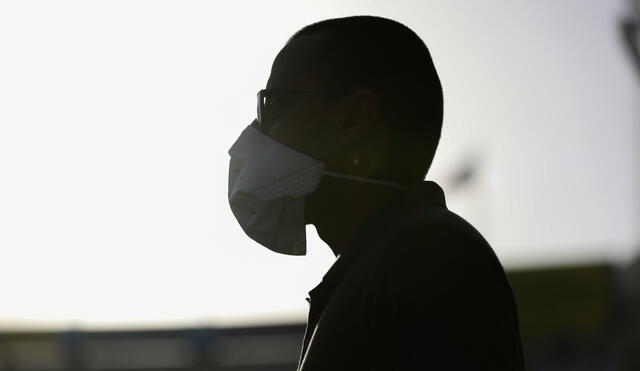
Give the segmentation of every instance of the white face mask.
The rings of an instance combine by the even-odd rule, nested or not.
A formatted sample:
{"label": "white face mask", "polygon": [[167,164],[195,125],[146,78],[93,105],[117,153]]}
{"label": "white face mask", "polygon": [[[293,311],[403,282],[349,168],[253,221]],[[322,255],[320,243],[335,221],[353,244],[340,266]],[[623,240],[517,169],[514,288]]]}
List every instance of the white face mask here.
{"label": "white face mask", "polygon": [[252,126],[248,126],[229,150],[230,158],[228,188],[228,199],[233,213],[240,225],[248,236],[262,245],[276,252],[291,255],[306,255],[305,217],[304,209],[306,196],[316,190],[322,176],[325,175],[389,186],[403,187],[399,184],[327,171],[323,163],[279,143]]}

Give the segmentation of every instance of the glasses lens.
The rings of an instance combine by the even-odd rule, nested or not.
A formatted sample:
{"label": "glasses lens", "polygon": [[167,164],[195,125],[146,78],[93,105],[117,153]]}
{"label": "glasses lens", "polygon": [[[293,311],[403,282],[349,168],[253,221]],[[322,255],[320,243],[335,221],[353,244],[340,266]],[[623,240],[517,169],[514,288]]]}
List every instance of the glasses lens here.
{"label": "glasses lens", "polygon": [[264,97],[263,99],[264,90],[262,90],[258,92],[257,97],[257,122],[259,126],[261,125],[263,121],[262,112],[263,103]]}
{"label": "glasses lens", "polygon": [[277,94],[273,91],[269,92],[263,90],[258,93],[258,102],[257,117],[258,123],[262,130],[264,130],[275,120],[282,110],[283,106],[282,98]]}

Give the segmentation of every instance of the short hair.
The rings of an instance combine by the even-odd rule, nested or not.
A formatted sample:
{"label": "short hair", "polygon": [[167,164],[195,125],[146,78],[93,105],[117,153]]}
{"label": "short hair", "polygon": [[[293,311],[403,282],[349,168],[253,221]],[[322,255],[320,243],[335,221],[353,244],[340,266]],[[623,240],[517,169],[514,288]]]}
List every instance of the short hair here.
{"label": "short hair", "polygon": [[320,35],[320,51],[317,60],[329,68],[328,88],[354,91],[360,88],[369,88],[379,94],[381,105],[380,111],[391,132],[392,160],[396,165],[390,175],[405,183],[413,183],[422,181],[431,165],[441,134],[443,115],[443,97],[441,83],[427,47],[420,37],[408,27],[396,21],[376,16],[352,16],[325,20],[306,26],[294,34],[288,42],[309,35]]}

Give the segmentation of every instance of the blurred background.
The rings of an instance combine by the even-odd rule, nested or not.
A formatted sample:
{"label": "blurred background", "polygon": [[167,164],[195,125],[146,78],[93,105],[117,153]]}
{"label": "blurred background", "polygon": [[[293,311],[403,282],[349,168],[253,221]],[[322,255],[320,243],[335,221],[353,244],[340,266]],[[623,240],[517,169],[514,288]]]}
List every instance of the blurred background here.
{"label": "blurred background", "polygon": [[428,178],[444,187],[449,208],[473,223],[489,240],[509,275],[519,307],[525,355],[530,370],[640,370],[640,2],[636,0],[424,1],[297,1],[171,2],[166,1],[58,2],[9,1],[0,3],[0,370],[295,370],[308,311],[307,296],[335,259],[310,226],[308,256],[292,257],[272,253],[243,235],[227,204],[227,150],[255,115],[255,95],[266,83],[273,58],[295,30],[321,19],[358,14],[380,15],[405,23],[422,37],[430,49],[444,87],[445,117],[442,141]]}

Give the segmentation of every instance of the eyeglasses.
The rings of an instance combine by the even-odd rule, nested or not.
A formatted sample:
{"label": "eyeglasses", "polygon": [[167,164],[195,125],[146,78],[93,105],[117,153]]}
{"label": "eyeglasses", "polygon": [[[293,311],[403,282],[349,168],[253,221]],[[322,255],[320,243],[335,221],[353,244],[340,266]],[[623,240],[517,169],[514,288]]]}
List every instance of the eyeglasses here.
{"label": "eyeglasses", "polygon": [[293,95],[335,94],[339,94],[341,92],[331,91],[297,90],[286,90],[264,89],[258,92],[257,97],[257,125],[259,129],[264,130],[286,109],[290,102],[291,101],[287,98]]}

